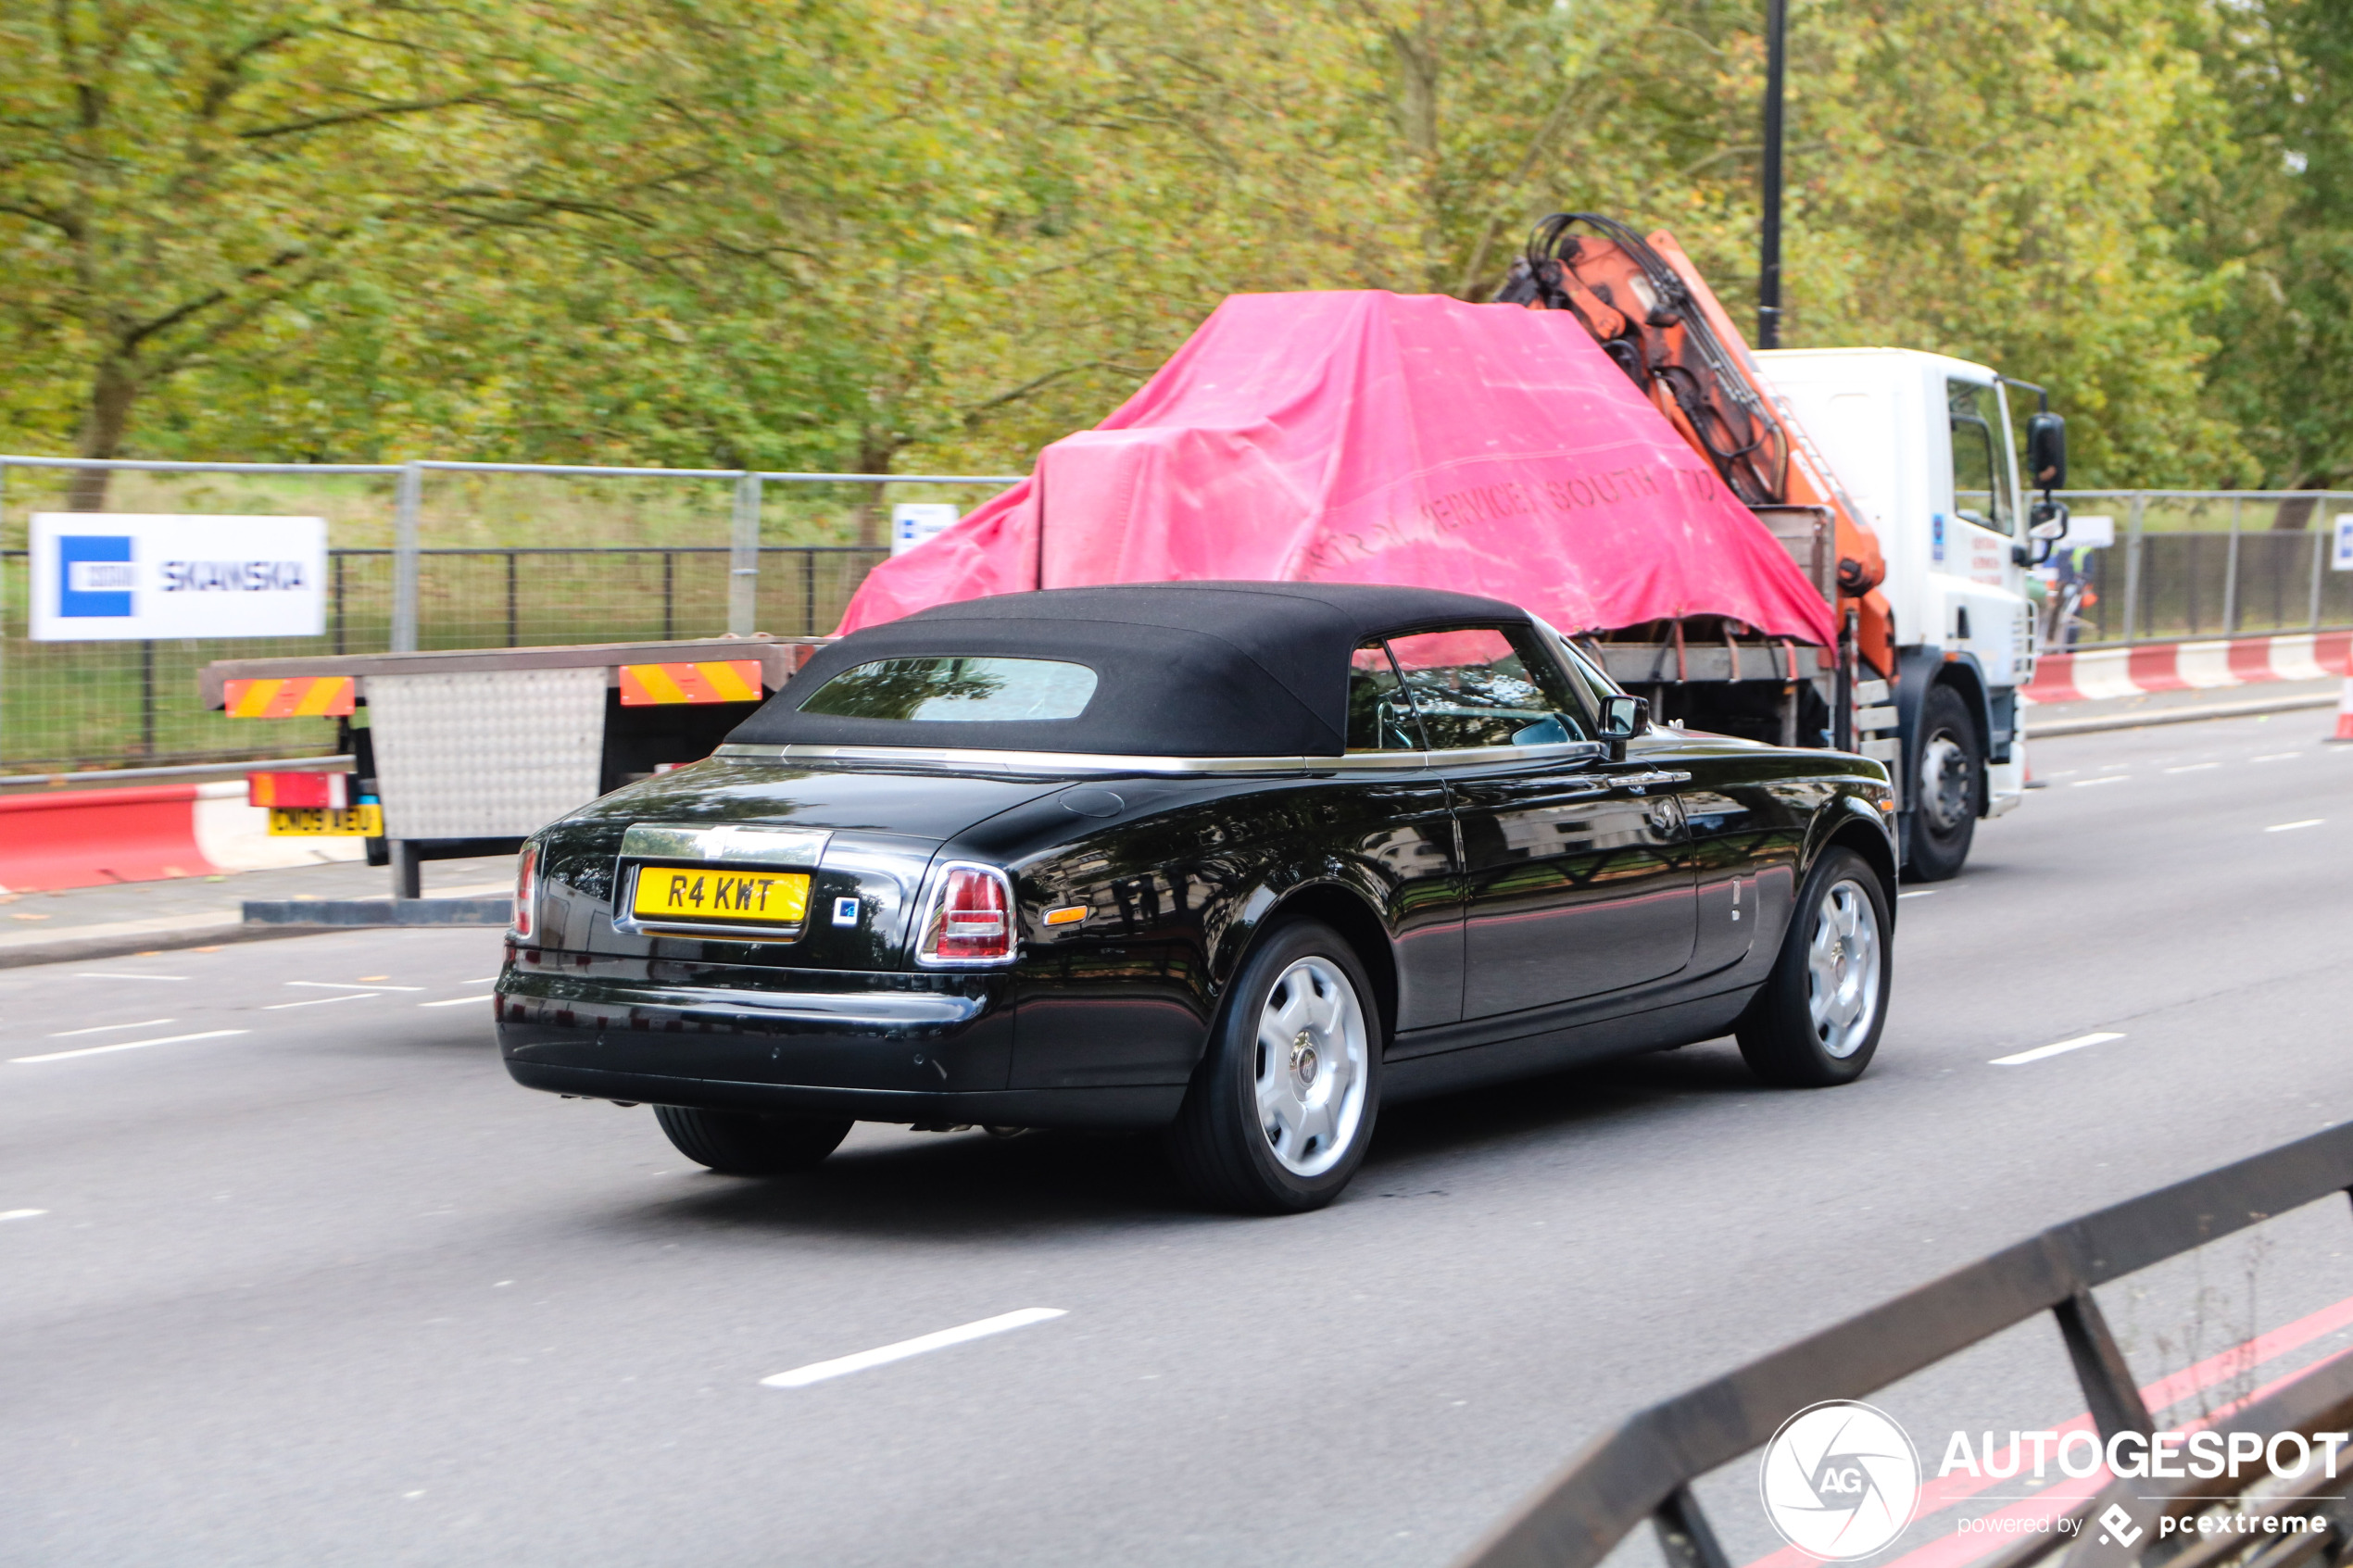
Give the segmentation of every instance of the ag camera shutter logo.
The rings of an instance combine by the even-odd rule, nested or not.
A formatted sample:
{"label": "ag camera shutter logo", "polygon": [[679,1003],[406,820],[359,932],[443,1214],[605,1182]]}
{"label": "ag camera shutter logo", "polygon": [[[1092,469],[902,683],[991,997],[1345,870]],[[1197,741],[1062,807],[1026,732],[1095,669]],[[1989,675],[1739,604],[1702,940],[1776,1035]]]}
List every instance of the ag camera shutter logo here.
{"label": "ag camera shutter logo", "polygon": [[1831,1400],[1808,1406],[1784,1423],[1765,1449],[1760,1466],[1760,1495],[1768,1520],[1787,1542],[1813,1557],[1835,1562],[1870,1556],[1894,1541],[1912,1522],[1919,1499],[1922,1468],[1916,1449],[1902,1427],[1881,1411],[1856,1401]]}

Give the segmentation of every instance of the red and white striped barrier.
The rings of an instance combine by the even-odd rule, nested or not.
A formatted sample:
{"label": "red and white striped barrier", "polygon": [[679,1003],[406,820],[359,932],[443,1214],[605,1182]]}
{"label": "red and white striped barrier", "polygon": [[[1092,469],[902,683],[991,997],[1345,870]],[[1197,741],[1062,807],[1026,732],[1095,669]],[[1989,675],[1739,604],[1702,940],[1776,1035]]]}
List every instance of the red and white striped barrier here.
{"label": "red and white striped barrier", "polygon": [[67,791],[0,797],[0,891],[21,892],[153,880],[357,859],[364,856],[363,841],[353,838],[270,837],[267,810],[248,804],[245,780]]}
{"label": "red and white striped barrier", "polygon": [[2044,655],[2024,695],[2030,703],[2045,704],[2127,696],[2163,691],[2231,687],[2269,682],[2321,680],[2333,675],[2353,676],[2353,633],[2339,632],[2147,645]]}

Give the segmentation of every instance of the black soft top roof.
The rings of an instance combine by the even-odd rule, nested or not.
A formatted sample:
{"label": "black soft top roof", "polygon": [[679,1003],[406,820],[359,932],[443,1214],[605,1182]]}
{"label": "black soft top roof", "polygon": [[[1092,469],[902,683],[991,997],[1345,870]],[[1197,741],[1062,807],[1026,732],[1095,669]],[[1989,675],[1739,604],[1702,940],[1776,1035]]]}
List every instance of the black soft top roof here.
{"label": "black soft top roof", "polygon": [[[819,651],[800,673],[727,737],[734,743],[894,746],[1158,756],[1338,756],[1345,749],[1347,671],[1353,649],[1369,637],[1456,624],[1527,622],[1527,612],[1498,600],[1425,588],[1351,584],[1228,582],[1094,586],[1009,595],[944,605],[854,633]],[[1097,672],[1097,689],[1082,714],[1066,720],[978,722],[902,721],[804,713],[799,707],[837,673],[871,660],[927,656],[1026,656],[1083,664]]]}

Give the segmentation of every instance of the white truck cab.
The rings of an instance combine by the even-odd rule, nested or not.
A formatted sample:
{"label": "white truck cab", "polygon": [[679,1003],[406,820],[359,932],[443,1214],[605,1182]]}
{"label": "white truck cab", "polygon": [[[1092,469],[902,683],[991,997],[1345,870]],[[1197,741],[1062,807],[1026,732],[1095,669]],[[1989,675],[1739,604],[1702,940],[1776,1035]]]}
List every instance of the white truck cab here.
{"label": "white truck cab", "polygon": [[1809,433],[1878,538],[1888,569],[1881,589],[1892,606],[1898,655],[1894,733],[1864,742],[1860,749],[1887,762],[1898,782],[1907,858],[1930,875],[1949,875],[1966,856],[1974,819],[2010,810],[2022,797],[2026,761],[2018,722],[2018,694],[2032,678],[2035,621],[2025,585],[2033,550],[2011,431],[2005,380],[1987,367],[1931,353],[1890,348],[1774,350],[1755,355],[1797,424]]}

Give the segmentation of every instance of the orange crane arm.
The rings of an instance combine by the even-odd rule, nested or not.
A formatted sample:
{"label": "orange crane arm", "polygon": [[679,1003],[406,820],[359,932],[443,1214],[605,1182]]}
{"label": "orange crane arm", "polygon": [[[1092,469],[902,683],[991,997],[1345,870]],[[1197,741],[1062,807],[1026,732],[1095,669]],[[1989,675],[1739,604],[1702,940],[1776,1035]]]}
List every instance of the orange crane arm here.
{"label": "orange crane arm", "polygon": [[[1681,246],[1664,230],[1643,237],[1616,220],[1592,214],[1555,214],[1541,224],[1497,299],[1538,308],[1568,309],[1744,504],[1822,506],[1833,516],[1840,608],[1854,613],[1857,652],[1881,678],[1892,678],[1895,666],[1892,607],[1878,588],[1886,572],[1878,539],[1810,439],[1776,395],[1737,329]],[[1579,223],[1595,233],[1569,233]]]}

